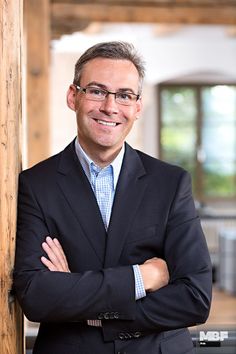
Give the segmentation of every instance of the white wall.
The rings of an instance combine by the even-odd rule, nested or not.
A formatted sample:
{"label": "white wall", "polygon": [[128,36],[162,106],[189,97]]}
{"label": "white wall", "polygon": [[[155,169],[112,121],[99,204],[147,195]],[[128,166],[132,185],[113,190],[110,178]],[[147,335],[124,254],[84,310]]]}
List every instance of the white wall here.
{"label": "white wall", "polygon": [[228,27],[224,26],[186,26],[178,27],[176,32],[164,35],[155,35],[154,33],[158,28],[153,25],[131,25],[111,24],[102,26],[100,32],[96,34],[79,33],[64,37],[59,41],[54,42],[52,46],[51,75],[51,154],[56,153],[66,146],[76,134],[75,116],[67,107],[65,97],[68,86],[73,80],[74,64],[82,52],[95,43],[110,40],[124,40],[132,42],[143,56],[146,62],[147,70],[143,96],[144,104],[144,112],[131,133],[128,140],[134,147],[142,150],[154,156],[158,155],[157,95],[155,89],[155,85],[163,81],[176,79],[185,76],[192,76],[203,79],[210,77],[213,81],[218,79],[236,82],[236,37],[227,36]]}

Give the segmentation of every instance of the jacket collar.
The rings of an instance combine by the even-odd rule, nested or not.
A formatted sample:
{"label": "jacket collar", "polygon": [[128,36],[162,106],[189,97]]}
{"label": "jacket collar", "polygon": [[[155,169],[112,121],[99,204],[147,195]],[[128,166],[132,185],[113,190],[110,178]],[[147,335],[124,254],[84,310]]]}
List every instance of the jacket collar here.
{"label": "jacket collar", "polygon": [[134,220],[137,208],[139,208],[147,185],[147,182],[145,178],[146,172],[138,153],[127,144],[125,147],[125,153],[121,170],[117,185],[111,216],[109,227],[107,233],[104,227],[102,219],[96,199],[89,182],[77,157],[74,147],[74,140],[62,153],[58,168],[58,184],[76,218],[95,253],[102,266],[107,267],[118,265],[117,264],[130,228]]}

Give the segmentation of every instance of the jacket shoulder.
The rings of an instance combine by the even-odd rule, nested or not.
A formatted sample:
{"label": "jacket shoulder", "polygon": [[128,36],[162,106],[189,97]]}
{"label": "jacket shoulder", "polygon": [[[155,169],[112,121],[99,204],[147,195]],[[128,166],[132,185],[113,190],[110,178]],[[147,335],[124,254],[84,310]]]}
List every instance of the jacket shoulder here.
{"label": "jacket shoulder", "polygon": [[62,151],[46,159],[27,169],[23,170],[20,174],[20,178],[23,177],[29,178],[32,180],[38,180],[46,177],[49,178],[50,176],[54,176],[57,172],[59,168],[60,164],[60,162],[63,156],[72,156],[72,160],[73,158],[73,153],[74,149],[73,146],[73,142],[72,142]]}
{"label": "jacket shoulder", "polygon": [[157,174],[164,173],[164,175],[168,174],[172,175],[176,175],[189,174],[186,170],[179,166],[168,163],[157,158],[151,156],[138,150],[136,150],[147,172],[151,174]]}
{"label": "jacket shoulder", "polygon": [[58,163],[59,159],[60,161],[60,155],[63,153],[59,153],[57,154],[52,156],[42,161],[31,167],[24,170],[20,173],[20,176],[24,176],[29,177],[38,176],[45,173],[48,175],[49,173],[57,169]]}

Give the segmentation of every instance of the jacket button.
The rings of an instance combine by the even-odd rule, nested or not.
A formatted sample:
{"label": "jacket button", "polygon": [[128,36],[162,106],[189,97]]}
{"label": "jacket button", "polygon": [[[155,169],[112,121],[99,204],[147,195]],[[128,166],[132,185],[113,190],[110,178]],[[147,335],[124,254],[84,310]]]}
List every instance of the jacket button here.
{"label": "jacket button", "polygon": [[141,336],[141,332],[136,332],[133,334],[134,338],[139,338]]}
{"label": "jacket button", "polygon": [[104,315],[104,319],[110,319],[110,313],[108,312],[107,311]]}
{"label": "jacket button", "polygon": [[119,319],[119,313],[118,312],[114,312],[114,317],[115,319]]}
{"label": "jacket button", "polygon": [[133,336],[129,333],[125,333],[125,339],[131,339],[132,337]]}
{"label": "jacket button", "polygon": [[124,340],[125,338],[125,333],[121,332],[122,333],[118,333],[120,334],[118,335],[121,340]]}
{"label": "jacket button", "polygon": [[110,312],[110,319],[114,319],[115,317],[114,312]]}

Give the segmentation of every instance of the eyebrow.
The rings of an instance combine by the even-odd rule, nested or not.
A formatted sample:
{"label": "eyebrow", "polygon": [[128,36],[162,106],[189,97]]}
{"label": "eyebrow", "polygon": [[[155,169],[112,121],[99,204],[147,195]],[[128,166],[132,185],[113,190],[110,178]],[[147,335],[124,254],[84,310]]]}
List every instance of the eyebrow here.
{"label": "eyebrow", "polygon": [[[94,81],[90,82],[86,85],[86,87],[93,86],[100,87],[101,89],[108,90],[107,86],[98,82]],[[119,87],[118,92],[129,92],[134,93],[134,90],[130,88],[120,88]]]}

